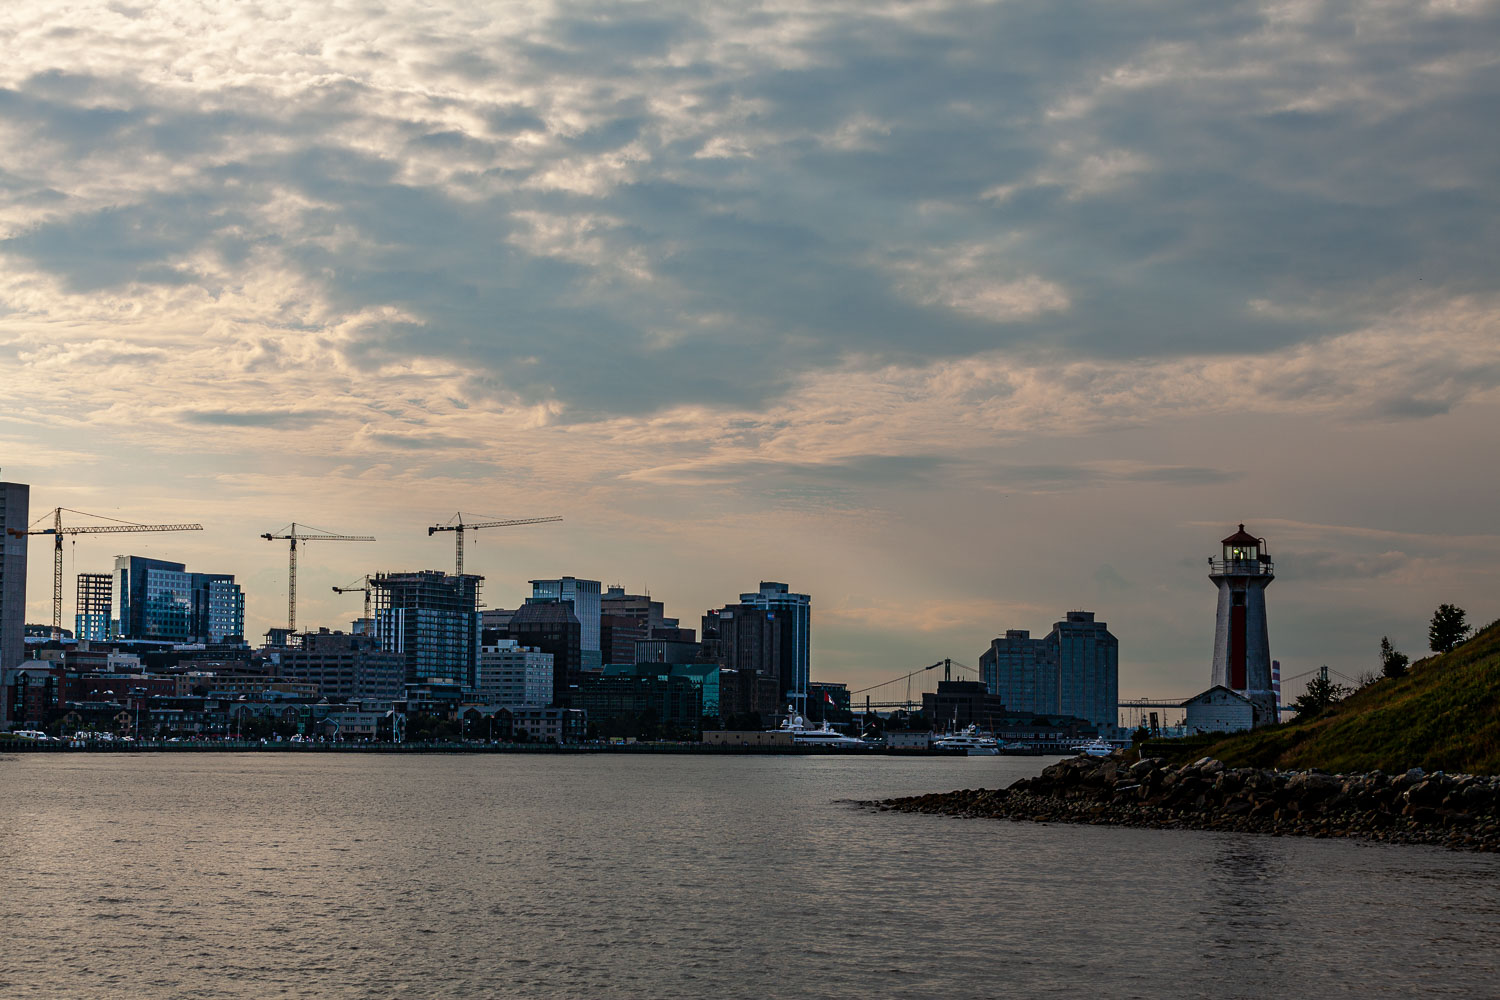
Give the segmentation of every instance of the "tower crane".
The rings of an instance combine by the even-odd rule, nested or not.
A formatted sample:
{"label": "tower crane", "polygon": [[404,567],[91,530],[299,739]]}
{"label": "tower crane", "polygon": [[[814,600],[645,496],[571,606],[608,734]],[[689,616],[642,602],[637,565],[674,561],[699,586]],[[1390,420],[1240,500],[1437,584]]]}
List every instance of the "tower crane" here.
{"label": "tower crane", "polygon": [[455,531],[455,575],[464,575],[464,533],[466,529],[473,530],[492,527],[513,526],[562,521],[562,516],[556,516],[503,520],[474,521],[464,522],[464,513],[458,512],[448,523],[430,526],[428,530],[429,536],[440,531]]}
{"label": "tower crane", "polygon": [[[315,529],[311,533],[299,529],[298,523],[294,522],[279,532],[262,534],[259,536],[267,540],[286,539],[290,541],[289,553],[288,614],[288,634],[294,633],[296,625],[296,582],[298,542],[310,540],[345,541],[375,541],[374,536],[360,536],[331,533]],[[304,530],[310,526],[302,525]]]}
{"label": "tower crane", "polygon": [[364,604],[363,619],[367,621],[371,618],[372,587],[370,583],[368,574],[356,583],[358,584],[344,587],[333,586],[331,591],[341,594],[353,592],[362,592],[364,596]]}
{"label": "tower crane", "polygon": [[[103,533],[202,530],[202,524],[192,523],[147,525],[124,521],[61,507],[40,518],[28,529],[7,529],[7,533],[15,537],[24,537],[30,535],[53,535],[54,540],[53,609],[52,636],[54,640],[61,639],[62,577],[63,565],[63,535]],[[113,521],[113,525],[63,526],[61,514],[65,512]],[[52,527],[38,528],[33,525],[42,523],[48,516],[54,520]]]}

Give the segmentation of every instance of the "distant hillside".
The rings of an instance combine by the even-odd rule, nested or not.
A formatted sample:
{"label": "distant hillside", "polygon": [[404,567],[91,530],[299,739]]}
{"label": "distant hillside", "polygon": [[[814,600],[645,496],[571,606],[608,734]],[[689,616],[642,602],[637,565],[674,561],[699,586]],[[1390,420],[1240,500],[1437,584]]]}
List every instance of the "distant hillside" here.
{"label": "distant hillside", "polygon": [[1500,622],[1496,622],[1450,653],[1416,661],[1402,679],[1380,679],[1307,722],[1293,722],[1217,740],[1195,739],[1155,745],[1175,756],[1212,756],[1231,766],[1316,768],[1335,773],[1363,772],[1378,769],[1390,773],[1417,767],[1454,773],[1500,774]]}

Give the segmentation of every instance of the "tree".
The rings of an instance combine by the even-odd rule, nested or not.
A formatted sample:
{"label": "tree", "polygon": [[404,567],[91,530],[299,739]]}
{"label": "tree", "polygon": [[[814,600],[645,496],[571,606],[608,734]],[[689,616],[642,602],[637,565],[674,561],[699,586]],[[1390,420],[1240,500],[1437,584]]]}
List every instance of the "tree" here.
{"label": "tree", "polygon": [[1293,706],[1299,720],[1303,720],[1317,715],[1333,704],[1339,701],[1349,693],[1347,689],[1319,675],[1309,682],[1305,693],[1296,699]]}
{"label": "tree", "polygon": [[1395,650],[1388,637],[1383,636],[1380,643],[1381,673],[1386,678],[1399,678],[1405,674],[1409,663],[1409,657],[1399,651]]}
{"label": "tree", "polygon": [[1440,604],[1433,616],[1429,626],[1429,645],[1432,652],[1447,653],[1464,641],[1470,630],[1466,620],[1466,611],[1451,604]]}

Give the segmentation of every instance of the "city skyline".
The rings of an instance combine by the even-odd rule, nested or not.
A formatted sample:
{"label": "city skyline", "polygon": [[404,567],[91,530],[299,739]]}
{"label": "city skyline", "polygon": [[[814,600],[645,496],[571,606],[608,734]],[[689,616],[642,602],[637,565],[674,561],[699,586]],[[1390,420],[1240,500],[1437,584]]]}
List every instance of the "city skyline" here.
{"label": "city skyline", "polygon": [[[202,521],[201,534],[68,544],[66,573],[104,572],[121,552],[231,572],[244,590],[252,636],[284,619],[287,552],[254,537],[290,522],[377,536],[379,545],[305,547],[298,603],[309,626],[357,618],[359,598],[330,593],[369,572],[449,568],[451,549],[424,530],[460,509],[501,518],[564,515],[565,523],[476,534],[466,551],[490,607],[519,605],[530,581],[570,572],[652,593],[688,623],[764,579],[813,596],[812,677],[860,686],[948,656],[970,664],[1006,629],[1041,629],[1066,608],[1095,610],[1120,640],[1121,696],[1186,696],[1201,690],[1213,656],[1214,590],[1204,561],[1240,521],[1277,552],[1277,584],[1267,600],[1271,651],[1289,677],[1324,662],[1350,676],[1377,668],[1380,636],[1419,656],[1433,607],[1454,602],[1481,624],[1500,615],[1493,428],[1500,420],[1500,294],[1494,287],[1497,154],[1490,142],[1496,7],[1284,5],[1055,8],[973,4],[636,8],[385,5],[380,12],[291,4],[276,18],[176,3],[52,5],[22,0],[0,11],[3,159],[0,176],[0,479],[31,484],[31,519],[58,505],[136,521]],[[50,622],[50,559],[32,544],[27,617]]]}

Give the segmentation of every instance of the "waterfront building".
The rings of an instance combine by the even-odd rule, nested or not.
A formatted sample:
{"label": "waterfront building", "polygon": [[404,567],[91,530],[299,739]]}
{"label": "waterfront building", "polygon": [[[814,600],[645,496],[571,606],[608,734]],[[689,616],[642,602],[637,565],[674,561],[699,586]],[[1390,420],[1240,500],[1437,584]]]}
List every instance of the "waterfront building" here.
{"label": "waterfront building", "polygon": [[529,599],[510,619],[507,637],[524,646],[531,647],[552,656],[553,669],[550,699],[551,706],[564,707],[570,705],[570,695],[582,672],[581,624],[575,614],[571,601],[541,600]]}
{"label": "waterfront building", "polygon": [[[387,710],[392,703],[403,698],[406,679],[407,658],[397,652],[383,649],[373,635],[324,630],[302,634],[300,643],[277,653],[280,676],[287,681],[309,683],[315,686],[316,694],[333,702],[383,705]],[[225,690],[222,685],[213,685],[214,692]]]}
{"label": "waterfront building", "polygon": [[657,664],[643,664],[628,672],[622,670],[608,673],[583,675],[574,696],[574,707],[584,711],[589,722],[598,724],[601,734],[608,736],[636,736],[638,728],[659,726],[692,731],[700,730],[704,712],[702,676],[692,677],[661,670]]}
{"label": "waterfront building", "polygon": [[1117,724],[1118,700],[1118,642],[1105,623],[1096,621],[1093,611],[1069,611],[1045,638],[1033,639],[1029,631],[1014,629],[995,639],[980,658],[981,679],[988,692],[998,697],[1009,712],[1077,717],[1100,727],[1102,732],[1112,733]]}
{"label": "waterfront building", "polygon": [[851,696],[847,684],[838,682],[825,682],[811,681],[808,687],[808,701],[807,716],[816,721],[828,720],[846,722],[852,718]]}
{"label": "waterfront building", "polygon": [[[0,482],[0,670],[19,665],[25,656],[25,610],[27,563],[27,538],[24,534],[14,535],[10,532],[23,532],[29,527],[29,488],[27,484]],[[7,721],[0,710],[0,726]]]}
{"label": "waterfront building", "polygon": [[523,646],[513,639],[501,639],[481,647],[478,677],[471,697],[480,703],[507,707],[545,708],[552,702],[554,656],[533,646]]}
{"label": "waterfront building", "polygon": [[477,605],[481,576],[469,574],[458,576],[431,570],[407,573],[377,574],[370,579],[376,601],[375,634],[382,648],[401,655],[405,664],[405,682],[411,686],[444,682],[472,689],[476,675],[482,626]]}
{"label": "waterfront building", "polygon": [[509,710],[514,738],[526,738],[540,742],[565,743],[582,741],[586,734],[586,714],[577,708],[548,707],[544,708],[517,708]]}
{"label": "waterfront building", "polygon": [[923,692],[923,714],[933,732],[957,732],[972,724],[985,731],[992,733],[1003,727],[1014,711],[1008,709],[1003,698],[991,692],[985,683],[977,681],[938,681],[936,692]]}
{"label": "waterfront building", "polygon": [[1273,686],[1265,598],[1265,590],[1274,579],[1273,565],[1264,540],[1247,532],[1241,523],[1237,531],[1222,540],[1222,559],[1209,558],[1210,577],[1218,591],[1211,683],[1242,695],[1254,708],[1253,726],[1279,722],[1276,690]]}
{"label": "waterfront building", "polygon": [[75,624],[75,635],[80,640],[95,642],[109,639],[112,606],[111,595],[113,584],[113,575],[105,573],[79,573],[77,577]]}
{"label": "waterfront building", "polygon": [[531,602],[570,602],[580,626],[580,670],[597,670],[602,664],[600,625],[601,621],[601,586],[598,581],[582,580],[569,576],[555,579],[532,580],[533,593]]}
{"label": "waterfront building", "polygon": [[222,643],[243,637],[244,597],[232,574],[189,572],[182,563],[125,555],[115,557],[111,602],[118,617],[112,620],[112,637],[189,643],[193,642]]}

